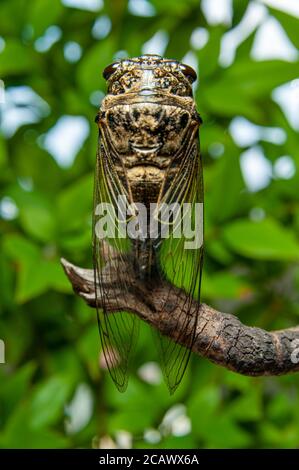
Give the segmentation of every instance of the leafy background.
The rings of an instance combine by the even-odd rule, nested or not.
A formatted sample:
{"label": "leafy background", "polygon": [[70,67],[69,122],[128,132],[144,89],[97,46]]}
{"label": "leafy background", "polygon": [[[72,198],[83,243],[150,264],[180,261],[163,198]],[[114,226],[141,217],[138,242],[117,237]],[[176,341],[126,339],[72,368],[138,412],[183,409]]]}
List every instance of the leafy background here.
{"label": "leafy background", "polygon": [[[91,266],[91,220],[93,175],[97,134],[93,119],[106,87],[101,72],[114,58],[139,55],[143,52],[159,52],[167,57],[182,59],[198,68],[200,83],[196,90],[197,105],[204,121],[201,133],[205,183],[206,250],[201,299],[223,310],[235,313],[243,322],[269,329],[293,326],[299,321],[299,190],[298,120],[291,107],[298,101],[299,85],[298,77],[299,17],[280,10],[282,4],[294,4],[298,1],[261,1],[135,0],[131,1],[69,0],[2,0],[0,7],[0,76],[5,86],[5,103],[1,103],[0,172],[1,189],[0,196],[0,336],[6,345],[6,364],[0,364],[0,447],[15,447],[188,447],[299,447],[298,375],[275,378],[248,378],[229,372],[195,356],[182,385],[174,396],[170,397],[161,379],[149,332],[143,327],[127,393],[121,395],[115,390],[106,370],[102,367],[95,312],[73,295],[59,263],[61,255],[82,266]],[[286,95],[291,96],[288,108],[280,100]],[[223,3],[230,14],[221,16]]]}

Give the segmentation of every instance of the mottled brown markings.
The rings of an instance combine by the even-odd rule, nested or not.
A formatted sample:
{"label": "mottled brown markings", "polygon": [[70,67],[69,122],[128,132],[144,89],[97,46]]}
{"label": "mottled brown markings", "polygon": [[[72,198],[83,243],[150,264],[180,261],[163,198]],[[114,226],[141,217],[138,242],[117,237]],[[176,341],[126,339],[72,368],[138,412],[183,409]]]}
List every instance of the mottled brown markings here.
{"label": "mottled brown markings", "polygon": [[[143,56],[113,64],[104,70],[104,75],[108,82],[108,93],[102,102],[96,121],[100,130],[101,143],[98,158],[98,174],[96,179],[95,204],[106,201],[115,203],[118,195],[126,194],[129,203],[143,203],[148,209],[151,203],[202,202],[201,170],[198,143],[198,129],[200,122],[192,94],[192,83],[197,75],[191,69],[175,61],[163,59],[156,56]],[[187,271],[185,257],[170,243],[164,250],[165,260],[173,259],[167,272],[161,261],[160,239],[152,241],[149,236],[144,240],[131,239],[129,253],[124,254],[117,240],[113,240],[119,250],[119,258],[113,258],[113,264],[118,263],[113,281],[114,291],[107,289],[106,277],[110,270],[101,271],[99,259],[100,248],[98,239],[94,239],[95,282],[99,282],[99,292],[104,312],[99,323],[103,341],[103,349],[108,351],[119,350],[123,363],[118,370],[109,370],[120,390],[125,389],[129,352],[132,346],[133,335],[126,344],[118,327],[126,321],[122,315],[110,317],[105,314],[111,308],[115,311],[129,307],[136,284],[124,270],[124,266],[135,272],[139,284],[146,281],[146,288],[155,295],[156,286],[169,276],[181,284]],[[191,280],[189,296],[182,307],[187,321],[181,324],[175,315],[168,319],[167,330],[176,330],[175,343],[161,341],[163,366],[170,390],[174,391],[181,379],[190,353],[179,346],[181,335],[187,335],[190,349],[195,336],[198,309],[190,310],[193,296],[200,294],[194,289],[200,282],[202,248],[188,267],[188,276]],[[176,305],[178,290],[169,284],[169,289],[163,300],[165,305]],[[141,299],[149,306],[143,286]],[[133,330],[133,322],[125,328]],[[121,289],[124,295],[120,298]],[[109,359],[110,364],[115,363]]]}

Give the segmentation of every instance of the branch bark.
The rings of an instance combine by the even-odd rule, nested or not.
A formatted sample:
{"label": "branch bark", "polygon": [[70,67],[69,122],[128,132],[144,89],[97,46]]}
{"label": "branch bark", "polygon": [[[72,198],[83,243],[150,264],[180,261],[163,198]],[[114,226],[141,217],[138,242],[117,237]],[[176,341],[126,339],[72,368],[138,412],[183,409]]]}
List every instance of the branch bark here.
{"label": "branch bark", "polygon": [[[213,362],[241,374],[252,376],[273,375],[282,375],[299,370],[299,326],[284,330],[268,332],[260,328],[245,326],[234,315],[220,312],[205,304],[201,304],[196,334],[196,339],[192,349],[194,353],[207,358]],[[126,303],[121,307],[125,310],[137,315],[157,329],[163,334],[184,345],[188,344],[188,331],[184,337],[176,337],[180,332],[180,328],[172,328],[173,321],[184,323],[185,315],[192,315],[192,310],[199,307],[194,299],[193,306],[189,312],[184,311],[185,297],[184,291],[177,291],[173,299],[168,298],[165,306],[165,297],[169,292],[166,282],[147,291],[146,285],[139,280],[131,278],[134,285],[134,293],[126,294]],[[83,298],[89,306],[96,307],[96,298],[99,303],[99,294],[96,297],[93,271],[75,266],[66,260],[60,260],[76,294]],[[115,298],[115,283],[108,308],[111,313],[120,308],[120,301],[123,297],[120,289],[116,305]],[[109,283],[113,282],[113,266],[111,268],[104,288],[109,290]],[[127,275],[133,276],[128,270]],[[107,273],[107,264],[104,269]]]}

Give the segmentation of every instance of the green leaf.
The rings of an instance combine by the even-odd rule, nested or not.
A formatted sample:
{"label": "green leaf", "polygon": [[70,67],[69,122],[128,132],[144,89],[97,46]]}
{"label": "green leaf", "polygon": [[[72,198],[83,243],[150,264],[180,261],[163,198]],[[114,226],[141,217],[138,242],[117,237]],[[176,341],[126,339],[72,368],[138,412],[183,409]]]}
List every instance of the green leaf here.
{"label": "green leaf", "polygon": [[[33,137],[29,132],[30,140],[27,133],[27,139],[22,142],[22,145],[16,147],[13,157],[18,178],[27,178],[34,182],[35,196],[39,190],[44,196],[48,195],[51,197],[56,196],[57,192],[60,188],[64,177],[64,175],[54,159],[45,151],[38,146],[36,140],[36,136],[33,131]],[[49,100],[48,96],[44,96],[45,99]]]}
{"label": "green leaf", "polygon": [[0,258],[0,318],[6,309],[4,308],[3,311],[1,307],[14,308],[13,307],[13,286],[14,278],[13,273],[11,267],[11,263],[6,255],[3,250],[2,243],[0,243],[0,251],[1,249]]}
{"label": "green leaf", "polygon": [[255,387],[256,385],[251,377],[245,376],[238,374],[235,373],[228,370],[224,370],[226,371],[223,371],[223,376],[222,380],[224,387],[226,387],[233,393],[238,392],[242,392],[242,394],[249,394],[251,389],[252,389],[253,384]]}
{"label": "green leaf", "polygon": [[78,345],[78,349],[79,353],[87,367],[89,371],[94,378],[98,378],[99,374],[99,365],[98,356],[100,344],[100,341],[98,327],[97,325],[93,325],[83,332]]}
{"label": "green leaf", "polygon": [[4,240],[3,247],[8,256],[10,256],[13,260],[18,261],[25,264],[30,262],[30,260],[39,258],[39,250],[37,246],[17,233],[14,234],[7,235]]}
{"label": "green leaf", "polygon": [[[228,91],[236,87],[236,91],[241,90],[248,96],[253,97],[260,97],[269,95],[274,88],[290,80],[297,78],[298,74],[298,64],[287,62],[280,60],[270,60],[257,62],[250,60],[245,60],[234,63],[232,67],[227,69],[227,71],[222,82],[226,84]],[[237,96],[233,99],[236,100]]]}
{"label": "green leaf", "polygon": [[21,74],[25,72],[30,72],[32,73],[35,68],[36,70],[36,60],[37,58],[29,48],[23,45],[19,40],[13,39],[8,39],[5,46],[3,50],[0,54],[0,75],[2,78],[8,75],[13,74]]}
{"label": "green leaf", "polygon": [[[214,165],[212,169],[213,173],[209,175],[209,185],[213,185],[213,191],[209,192],[207,203],[207,209],[210,217],[218,223],[223,222],[237,214],[245,205],[246,199],[244,192],[244,183],[239,162],[239,151],[231,144],[226,146],[225,153]],[[225,204],[223,204],[223,199],[225,193]]]}
{"label": "green leaf", "polygon": [[32,326],[25,315],[16,314],[16,305],[9,311],[14,312],[14,315],[10,314],[10,321],[4,320],[5,315],[2,316],[0,322],[0,337],[5,339],[5,346],[6,360],[8,367],[13,369],[13,371],[21,364],[24,359],[29,348],[33,341]]}
{"label": "green leaf", "polygon": [[188,407],[188,414],[191,418],[192,422],[192,429],[194,434],[205,441],[205,447],[242,447],[247,446],[250,442],[250,435],[237,425],[224,410],[220,408],[220,394],[218,389],[214,385],[206,386],[193,397]]}
{"label": "green leaf", "polygon": [[71,293],[72,289],[69,281],[67,277],[64,272],[59,259],[57,258],[51,260],[46,260],[43,267],[46,272],[46,276],[48,284],[48,287],[59,292],[66,293]]}
{"label": "green leaf", "polygon": [[259,420],[262,416],[262,407],[260,390],[258,388],[254,388],[249,392],[240,397],[233,400],[232,404],[228,406],[227,412],[235,419],[239,421],[255,421]]}
{"label": "green leaf", "polygon": [[[219,67],[218,61],[219,57],[221,44],[221,40],[223,33],[225,29],[223,26],[217,26],[210,29],[209,34],[209,39],[207,43],[204,48],[200,49],[197,53],[198,58],[199,62],[199,81],[203,80],[213,74]],[[204,81],[200,86],[204,86]]]}
{"label": "green leaf", "polygon": [[152,413],[141,412],[141,409],[131,410],[125,410],[115,412],[110,418],[108,427],[109,433],[114,433],[121,429],[126,430],[137,435],[143,432],[143,430],[151,426],[152,420]]}
{"label": "green leaf", "polygon": [[102,74],[104,68],[112,62],[115,51],[113,42],[108,38],[96,44],[86,52],[84,57],[81,61],[77,70],[77,77],[83,92],[89,96],[93,92],[101,89],[104,91],[106,88],[106,84]]}
{"label": "green leaf", "polygon": [[5,142],[4,138],[0,134],[0,168],[4,168],[7,161],[7,154]]}
{"label": "green leaf", "polygon": [[34,371],[35,373],[36,365],[32,362],[28,362],[28,363],[15,372],[11,375],[8,375],[0,379],[2,380],[0,391],[0,400],[3,404],[3,408],[2,410],[5,414],[4,420],[10,415],[21,399],[22,399],[26,396]]}
{"label": "green leaf", "polygon": [[172,15],[178,18],[187,15],[188,12],[192,9],[195,4],[197,4],[196,0],[187,0],[183,2],[170,0],[163,0],[165,1],[161,2],[158,0],[151,0],[151,2],[154,6],[157,11],[157,12],[166,14],[167,15],[171,14]]}
{"label": "green leaf", "polygon": [[241,448],[248,447],[252,443],[253,437],[244,429],[233,421],[229,415],[224,413],[219,416],[214,416],[213,420],[209,421],[204,429],[202,429],[202,435],[207,441],[207,447],[212,448]]}
{"label": "green leaf", "polygon": [[204,385],[202,389],[192,396],[187,407],[187,413],[191,419],[193,432],[196,436],[201,437],[202,435],[202,429],[204,429],[208,423],[208,422],[212,420],[214,415],[217,411],[220,405],[220,400],[221,402],[219,391],[216,386],[210,385]]}
{"label": "green leaf", "polygon": [[240,44],[237,48],[236,50],[236,54],[235,59],[236,61],[248,59],[253,46],[256,34],[257,29],[255,28],[251,34],[242,42]]}
{"label": "green leaf", "polygon": [[23,226],[27,233],[37,239],[45,242],[48,241],[53,240],[55,232],[55,220],[53,214],[48,207],[44,206],[32,205],[27,205],[22,208],[20,212],[20,220]]}
{"label": "green leaf", "polygon": [[68,378],[68,376],[57,375],[50,378],[45,382],[39,385],[31,399],[30,406],[30,426],[34,429],[36,429],[50,425],[55,423],[63,413],[63,409],[70,397],[73,386],[72,382]]}
{"label": "green leaf", "polygon": [[233,9],[232,26],[236,26],[242,19],[247,8],[249,4],[248,0],[233,0],[233,4],[232,5]]}
{"label": "green leaf", "polygon": [[275,60],[256,62],[244,58],[243,60],[236,61],[232,66],[226,69],[220,74],[218,79],[206,84],[204,90],[199,86],[197,93],[198,103],[202,102],[209,112],[225,117],[233,117],[239,114],[247,117],[254,122],[261,123],[265,123],[265,107],[261,105],[263,99],[270,101],[272,89],[298,77],[298,64]]}
{"label": "green leaf", "polygon": [[260,438],[264,444],[264,447],[279,448],[295,448],[297,444],[299,436],[297,424],[293,424],[293,423],[288,426],[282,428],[281,426],[276,426],[271,422],[267,421],[260,424]]}
{"label": "green leaf", "polygon": [[251,289],[249,285],[238,277],[237,276],[227,272],[217,273],[211,276],[204,272],[201,292],[203,297],[206,298],[206,297],[215,300],[216,298],[227,299],[239,299],[246,298],[251,293]]}
{"label": "green leaf", "polygon": [[23,303],[47,291],[48,287],[48,281],[45,269],[46,269],[46,265],[40,262],[40,259],[32,259],[27,263],[22,265],[20,270],[18,274],[18,279],[16,291],[16,303]]}
{"label": "green leaf", "polygon": [[269,218],[259,222],[255,222],[247,220],[241,220],[234,222],[226,227],[223,232],[224,238],[232,250],[239,254],[249,258],[265,260],[294,261],[299,261],[299,244],[294,234],[288,229],[281,226],[275,221]]}
{"label": "green leaf", "polygon": [[[138,434],[148,427],[150,427],[152,422],[161,418],[161,415],[165,406],[164,393],[160,394],[160,389],[157,388],[158,393],[155,393],[156,388],[139,381],[134,377],[131,377],[126,392],[122,394],[115,390],[114,384],[107,380],[107,386],[106,399],[109,404],[115,411],[108,424],[109,428],[109,432],[114,432],[120,429],[125,429]],[[167,402],[170,396],[167,393]],[[164,385],[165,391],[166,386]]]}
{"label": "green leaf", "polygon": [[262,122],[264,121],[264,110],[258,106],[247,93],[240,89],[237,85],[233,86],[233,83],[228,83],[223,80],[211,85],[207,84],[204,90],[200,85],[197,91],[197,100],[199,104],[203,103],[204,106],[211,114],[226,118],[231,118],[237,115],[242,115],[255,122],[257,121]]}
{"label": "green leaf", "polygon": [[279,424],[283,423],[291,419],[294,413],[294,408],[296,408],[297,404],[295,399],[292,400],[290,396],[287,396],[283,394],[278,394],[273,397],[272,401],[268,404],[267,411],[268,416],[271,418],[272,422],[275,422]]}
{"label": "green leaf", "polygon": [[298,18],[288,14],[280,10],[277,10],[271,7],[268,7],[270,12],[280,23],[284,29],[289,38],[298,49],[299,47],[298,23]]}
{"label": "green leaf", "polygon": [[4,431],[0,436],[0,448],[28,449],[33,448],[64,448],[69,446],[69,442],[67,438],[56,432],[46,429],[33,428],[30,424],[31,417],[30,412],[30,407],[23,405],[14,410]]}
{"label": "green leaf", "polygon": [[[184,16],[181,20],[177,21],[177,18],[168,16],[167,19],[167,25],[169,30],[167,47],[165,52],[165,56],[175,59],[180,60],[187,54],[190,48],[190,38],[192,34],[194,29],[198,26],[198,18],[191,13],[193,12],[189,12],[187,16]],[[148,39],[155,34],[155,30],[153,30],[151,35]],[[135,35],[132,37],[134,42]]]}
{"label": "green leaf", "polygon": [[18,303],[22,303],[26,302],[32,298],[37,297],[51,288],[58,291],[66,293],[72,292],[71,286],[66,277],[60,264],[59,260],[45,260],[40,258],[29,263],[25,264],[19,272],[18,281],[16,292],[16,300]]}
{"label": "green leaf", "polygon": [[38,37],[42,35],[48,26],[55,24],[59,21],[59,18],[63,11],[63,6],[60,0],[43,0],[42,2],[39,0],[34,0],[30,2],[29,15],[29,23],[33,26],[34,30],[34,37]]}
{"label": "green leaf", "polygon": [[[3,245],[6,252],[17,264],[17,273],[16,302],[23,303],[45,292],[50,288],[64,292],[70,292],[71,289],[69,284],[58,259],[51,254],[52,258],[48,258],[47,250],[43,252],[40,248],[19,235],[15,234],[11,234],[6,237]],[[53,247],[49,247],[49,252],[53,251]]]}
{"label": "green leaf", "polygon": [[80,228],[81,232],[84,223],[86,224],[87,220],[91,220],[92,212],[93,184],[93,174],[88,174],[68,187],[63,191],[59,195],[57,203],[58,209],[58,218],[61,230],[62,231],[72,230]]}

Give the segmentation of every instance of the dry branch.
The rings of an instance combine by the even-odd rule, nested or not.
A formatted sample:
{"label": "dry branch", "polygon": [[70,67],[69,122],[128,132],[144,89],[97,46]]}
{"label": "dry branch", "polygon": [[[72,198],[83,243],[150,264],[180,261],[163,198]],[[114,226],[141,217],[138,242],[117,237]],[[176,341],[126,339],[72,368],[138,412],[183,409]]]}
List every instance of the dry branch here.
{"label": "dry branch", "polygon": [[[268,332],[260,328],[245,326],[234,315],[220,312],[205,304],[201,304],[195,342],[192,348],[193,352],[229,369],[245,375],[255,376],[268,375],[280,375],[299,370],[299,353],[298,362],[295,347],[299,347],[299,327],[292,328],[279,331]],[[126,294],[126,303],[121,307],[125,310],[137,315],[165,335],[175,340],[180,328],[172,329],[173,321],[185,324],[184,319],[186,315],[192,315],[192,307],[190,312],[184,311],[185,295],[183,291],[175,292],[172,288],[173,300],[169,295],[169,287],[165,283],[147,290],[146,285],[136,278],[128,271],[127,275],[132,277],[131,282],[135,289],[130,295]],[[95,294],[94,276],[92,270],[80,268],[62,259],[62,265],[75,291],[89,306],[94,307],[101,296]],[[109,282],[112,289],[111,301],[108,307],[110,312],[120,309],[120,303],[123,296],[120,289],[116,304],[113,298],[115,294],[115,283],[112,290],[113,277],[113,268],[112,266],[105,287],[109,292]],[[184,345],[188,344],[188,336],[191,332],[186,331],[185,337],[179,337],[179,342]],[[166,295],[168,296],[166,306],[164,301]],[[196,307],[196,301],[194,301],[194,310]],[[298,345],[294,341],[298,339]],[[107,266],[103,269],[107,270]]]}

